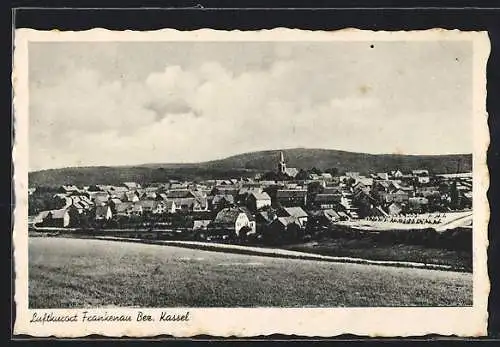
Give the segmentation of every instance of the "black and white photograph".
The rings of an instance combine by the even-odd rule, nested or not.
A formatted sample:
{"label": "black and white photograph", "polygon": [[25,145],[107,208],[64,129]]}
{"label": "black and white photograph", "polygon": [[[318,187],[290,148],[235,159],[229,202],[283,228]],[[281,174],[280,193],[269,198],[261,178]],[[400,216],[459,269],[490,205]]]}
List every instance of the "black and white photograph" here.
{"label": "black and white photograph", "polygon": [[[449,31],[382,33],[351,30],[335,33],[279,30],[239,33],[208,30],[193,32],[120,33],[96,29],[88,32],[43,32],[20,30],[15,77],[15,121],[19,129],[14,153],[18,207],[15,232],[17,284],[16,299],[22,312],[16,325],[22,331],[70,336],[94,333],[145,335],[161,332],[188,337],[191,330],[221,335],[236,331],[243,336],[268,331],[282,333],[295,332],[318,336],[381,329],[382,333],[413,334],[451,332],[460,335],[485,328],[488,285],[486,254],[488,216],[486,152],[488,140],[485,105],[485,68],[489,50],[487,34]],[[369,318],[377,314],[395,325],[385,328]],[[317,319],[342,320],[337,328],[325,323],[319,328]],[[233,324],[215,329],[217,318]],[[289,316],[304,312],[303,320]],[[239,325],[248,319],[252,326]]]}

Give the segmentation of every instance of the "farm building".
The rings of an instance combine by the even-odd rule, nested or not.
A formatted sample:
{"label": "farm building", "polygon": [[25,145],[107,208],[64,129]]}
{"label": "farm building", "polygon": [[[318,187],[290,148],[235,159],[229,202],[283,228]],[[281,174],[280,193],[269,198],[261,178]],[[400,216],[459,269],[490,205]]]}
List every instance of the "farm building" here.
{"label": "farm building", "polygon": [[218,213],[215,218],[213,222],[212,226],[217,229],[224,229],[233,232],[238,236],[244,227],[247,231],[248,234],[250,232],[255,233],[256,229],[256,224],[254,219],[248,211],[244,208],[239,207],[237,208],[225,208]]}
{"label": "farm building", "polygon": [[305,206],[307,201],[307,189],[278,189],[276,193],[276,201],[279,205],[284,206]]}
{"label": "farm building", "polygon": [[308,214],[300,207],[286,207],[279,209],[277,213],[278,217],[294,217],[298,222],[301,227],[303,227],[306,225],[308,218]]}
{"label": "farm building", "polygon": [[271,206],[271,197],[265,192],[254,192],[250,193],[247,199],[247,203],[248,207],[254,211],[260,210],[261,209],[267,206]]}

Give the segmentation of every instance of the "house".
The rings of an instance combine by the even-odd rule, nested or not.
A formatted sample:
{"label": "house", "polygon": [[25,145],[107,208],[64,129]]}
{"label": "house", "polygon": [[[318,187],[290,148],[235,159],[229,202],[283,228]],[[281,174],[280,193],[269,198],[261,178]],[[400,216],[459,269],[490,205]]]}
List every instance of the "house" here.
{"label": "house", "polygon": [[147,191],[145,192],[144,193],[143,198],[146,199],[153,199],[153,200],[157,198],[158,196],[158,194],[156,192],[152,191]]}
{"label": "house", "polygon": [[296,218],[299,223],[302,227],[306,225],[308,218],[308,214],[300,207],[283,207],[285,208],[280,208],[277,212],[278,217],[292,217]]}
{"label": "house", "polygon": [[83,201],[77,200],[72,200],[72,204],[69,206],[72,206],[79,214],[83,213],[87,208],[88,210],[88,205],[86,205]]}
{"label": "house", "polygon": [[185,212],[192,211],[195,199],[193,198],[174,198],[170,199],[175,203],[175,208],[176,212],[180,212],[181,211]]}
{"label": "house", "polygon": [[79,213],[83,213],[85,211],[90,210],[93,205],[92,201],[87,197],[84,195],[72,195],[66,203],[66,207],[73,206]]}
{"label": "house", "polygon": [[111,186],[107,189],[104,190],[108,191],[111,195],[115,196],[119,196],[124,193],[130,190],[127,187],[123,186]]}
{"label": "house", "polygon": [[322,173],[321,176],[324,180],[330,181],[334,179],[333,178],[332,174],[328,173]]}
{"label": "house", "polygon": [[392,216],[400,215],[403,209],[402,204],[398,202],[394,202],[388,206],[388,214]]}
{"label": "house", "polygon": [[400,189],[394,192],[390,193],[389,193],[385,195],[385,202],[389,203],[393,202],[400,203],[407,202],[409,198],[409,194],[406,192]]}
{"label": "house", "polygon": [[93,201],[96,206],[99,205],[103,205],[107,203],[109,198],[109,194],[107,192],[101,191],[98,191],[94,192],[89,192],[90,199]]}
{"label": "house", "polygon": [[276,212],[272,208],[267,210],[257,212],[256,216],[255,217],[257,225],[258,226],[267,225],[271,223],[272,221],[278,217]]}
{"label": "house", "polygon": [[411,212],[424,212],[429,201],[427,198],[423,197],[413,197],[408,199],[408,206]]}
{"label": "house", "polygon": [[235,208],[225,208],[218,212],[212,224],[214,228],[219,229],[223,229],[230,230],[236,234],[236,236],[239,236],[241,232],[245,227],[246,233],[255,233],[256,229],[256,225],[255,221],[251,215],[246,209],[239,207]]}
{"label": "house", "polygon": [[412,176],[416,178],[418,183],[423,184],[427,184],[430,182],[430,178],[428,170],[412,170]]}
{"label": "house", "polygon": [[175,198],[171,199],[175,202],[175,210],[178,211],[193,212],[197,212],[208,211],[208,202],[207,198],[200,198],[189,197],[185,198]]}
{"label": "house", "polygon": [[35,226],[42,226],[44,222],[48,215],[49,215],[50,211],[42,211],[39,213],[33,219],[32,224]]}
{"label": "house", "polygon": [[140,201],[138,193],[134,191],[129,191],[127,192],[126,192],[122,195],[123,199],[123,201],[133,202],[134,203]]}
{"label": "house", "polygon": [[174,190],[170,190],[166,193],[167,197],[167,198],[171,199],[190,198],[194,198],[194,197],[191,191],[187,189],[176,189]]}
{"label": "house", "polygon": [[77,186],[73,185],[63,185],[59,188],[59,192],[62,193],[66,193],[79,192],[79,190]]}
{"label": "house", "polygon": [[193,212],[199,212],[208,211],[208,199],[205,197],[198,197],[194,199],[194,201],[192,209]]}
{"label": "house", "polygon": [[136,216],[142,216],[144,212],[144,209],[142,205],[137,203],[133,203],[131,209],[131,215]]}
{"label": "house", "polygon": [[339,186],[327,186],[320,192],[323,194],[340,194],[342,191],[341,187]]}
{"label": "house", "polygon": [[307,189],[278,189],[276,193],[276,202],[282,206],[305,206],[307,201]]}
{"label": "house", "polygon": [[164,213],[166,210],[166,208],[163,202],[158,201],[154,200],[142,200],[135,203],[138,205],[142,207],[142,209],[143,213],[160,214]]}
{"label": "house", "polygon": [[335,222],[340,220],[340,216],[336,211],[331,209],[329,209],[321,211],[322,215],[323,215],[330,220],[330,221]]}
{"label": "house", "polygon": [[229,207],[234,205],[235,201],[234,196],[229,194],[217,194],[211,198],[211,210],[216,211],[218,211],[226,207]]}
{"label": "house", "polygon": [[236,198],[237,197],[239,192],[239,187],[229,186],[220,185],[213,188],[210,194],[215,196],[216,195],[231,195]]}
{"label": "house", "polygon": [[311,228],[314,229],[326,227],[331,225],[331,224],[340,220],[340,216],[333,210],[331,209],[327,209],[329,210],[324,210],[312,211],[309,220]]}
{"label": "house", "polygon": [[247,204],[250,209],[254,211],[257,211],[267,206],[271,206],[271,197],[265,192],[251,192],[247,199]]}
{"label": "house", "polygon": [[207,230],[209,225],[213,222],[210,220],[194,220],[193,223],[193,230]]}
{"label": "house", "polygon": [[319,193],[314,198],[314,205],[319,208],[322,209],[329,209],[337,207],[340,203],[342,198],[342,194],[340,193],[331,194]]}
{"label": "house", "polygon": [[141,185],[135,182],[123,182],[122,185],[123,186],[130,190],[140,189],[141,187]]}
{"label": "house", "polygon": [[109,204],[112,210],[112,211],[116,211],[116,206],[122,204],[122,201],[120,199],[116,198],[113,198],[109,200]]}
{"label": "house", "polygon": [[300,223],[296,218],[292,216],[287,216],[289,217],[280,217],[276,218],[270,225],[272,229],[274,226],[278,226],[278,229],[285,231],[292,225],[295,226],[300,229],[301,228],[301,224]]}
{"label": "house", "polygon": [[70,224],[70,216],[69,212],[67,208],[63,208],[65,209],[53,210],[48,211],[48,212],[43,220],[43,224],[44,226],[55,227],[68,227]]}
{"label": "house", "polygon": [[376,175],[378,179],[387,180],[389,180],[389,174],[385,172],[381,172],[383,173],[377,173]]}
{"label": "house", "polygon": [[360,175],[360,173],[358,172],[346,172],[345,175],[347,178],[351,178],[356,180]]}
{"label": "house", "polygon": [[124,216],[128,217],[132,215],[132,212],[134,203],[130,202],[122,202],[122,203],[115,205],[114,210],[115,208],[115,214],[118,216]]}
{"label": "house", "polygon": [[97,206],[95,210],[95,219],[98,220],[108,220],[112,219],[113,215],[112,210],[110,206]]}
{"label": "house", "polygon": [[339,216],[341,221],[345,221],[350,219],[350,218],[345,212],[341,211],[336,211],[338,215]]}
{"label": "house", "polygon": [[399,170],[394,170],[390,171],[390,176],[393,178],[402,178],[404,176],[402,172]]}
{"label": "house", "polygon": [[176,206],[174,199],[168,199],[164,200],[165,209],[165,213],[167,213],[171,214],[175,213],[177,209]]}
{"label": "house", "polygon": [[301,225],[295,217],[278,217],[271,222],[266,229],[266,233],[274,242],[278,242],[288,240],[296,240],[297,236],[301,234]]}
{"label": "house", "polygon": [[318,181],[322,178],[319,174],[311,173],[312,174],[308,174],[310,175],[308,176],[310,180],[314,181]]}
{"label": "house", "polygon": [[359,181],[355,183],[352,188],[354,194],[361,191],[368,194],[371,190],[371,186],[367,186],[361,182],[359,182]]}
{"label": "house", "polygon": [[379,192],[390,193],[398,189],[397,188],[392,180],[378,180],[373,182],[372,191],[377,192]]}
{"label": "house", "polygon": [[259,186],[246,186],[239,189],[237,197],[242,201],[246,200],[251,193],[261,193],[263,190],[263,188]]}

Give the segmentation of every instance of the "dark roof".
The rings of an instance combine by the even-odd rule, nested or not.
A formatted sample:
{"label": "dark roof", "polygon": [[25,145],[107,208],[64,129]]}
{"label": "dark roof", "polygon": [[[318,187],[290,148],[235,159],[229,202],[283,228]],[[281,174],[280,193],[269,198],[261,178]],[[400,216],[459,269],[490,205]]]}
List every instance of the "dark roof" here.
{"label": "dark roof", "polygon": [[326,194],[322,193],[316,195],[315,200],[317,202],[339,202],[341,201],[342,195],[340,194]]}
{"label": "dark roof", "polygon": [[121,204],[117,204],[116,207],[115,206],[117,212],[124,212],[132,208],[133,204],[134,203],[128,202],[122,202]]}
{"label": "dark roof", "polygon": [[193,229],[202,228],[206,228],[211,222],[211,220],[194,220],[193,223]]}
{"label": "dark roof", "polygon": [[298,222],[297,218],[293,217],[280,217],[276,219],[270,224],[280,224],[285,227],[286,227],[291,224],[296,224],[300,226],[299,222]]}
{"label": "dark roof", "polygon": [[213,197],[212,202],[213,204],[217,204],[224,200],[229,203],[234,203],[234,196],[229,194],[218,194]]}
{"label": "dark roof", "polygon": [[268,223],[272,222],[272,220],[274,220],[276,216],[276,213],[268,211],[262,211],[257,213],[257,216],[265,222]]}
{"label": "dark roof", "polygon": [[126,187],[130,189],[137,188],[139,188],[140,185],[138,183],[134,182],[123,182],[122,184]]}
{"label": "dark roof", "polygon": [[257,200],[271,200],[270,196],[265,192],[253,192],[249,195],[256,199]]}
{"label": "dark roof", "polygon": [[176,203],[174,204],[179,207],[184,207],[191,208],[194,206],[196,199],[192,197],[188,198],[175,198],[171,199]]}
{"label": "dark roof", "polygon": [[235,196],[237,196],[239,191],[239,189],[234,187],[227,187],[221,186],[223,187],[217,186],[219,187],[215,187],[214,190],[217,194],[229,194]]}
{"label": "dark roof", "polygon": [[409,203],[418,204],[426,204],[428,203],[428,199],[424,197],[413,197],[409,198]]}
{"label": "dark roof", "polygon": [[249,210],[243,207],[233,207],[231,208],[225,208],[223,209],[219,212],[214,220],[214,224],[225,225],[229,224],[233,225],[236,220],[238,216],[242,213],[246,214],[247,218],[251,221],[255,220],[254,219],[252,215],[249,211]]}
{"label": "dark roof", "polygon": [[48,216],[51,211],[42,211],[33,219],[34,223],[39,223],[43,222],[44,219]]}
{"label": "dark roof", "polygon": [[240,209],[236,208],[225,208],[219,212],[214,220],[214,224],[223,225],[234,224],[239,215],[243,213]]}
{"label": "dark roof", "polygon": [[281,209],[283,211],[290,216],[292,216],[296,218],[305,217],[309,216],[308,215],[301,207],[285,207]]}
{"label": "dark roof", "polygon": [[191,191],[182,189],[183,190],[171,190],[166,193],[168,198],[190,198],[194,197]]}
{"label": "dark roof", "polygon": [[322,192],[322,194],[334,194],[339,193],[341,192],[341,188],[338,186],[328,186],[330,187],[325,187]]}
{"label": "dark roof", "polygon": [[323,213],[325,215],[328,217],[337,219],[340,218],[339,214],[335,211],[331,209],[327,209],[329,210],[324,210]]}
{"label": "dark roof", "polygon": [[164,201],[164,202],[166,209],[171,210],[173,205],[175,204],[175,201],[172,199],[167,199],[165,200]]}
{"label": "dark roof", "polygon": [[146,209],[153,209],[157,206],[158,202],[154,200],[142,200],[135,203],[140,206],[141,206]]}
{"label": "dark roof", "polygon": [[278,199],[281,198],[302,198],[306,197],[307,194],[307,190],[300,190],[284,189],[280,189],[278,190],[277,191],[276,196]]}

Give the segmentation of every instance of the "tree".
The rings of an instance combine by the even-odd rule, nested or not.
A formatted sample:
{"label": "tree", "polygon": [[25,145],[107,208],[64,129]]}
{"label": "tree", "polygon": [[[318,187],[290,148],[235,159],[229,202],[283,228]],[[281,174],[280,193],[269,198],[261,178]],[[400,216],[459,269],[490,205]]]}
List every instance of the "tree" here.
{"label": "tree", "polygon": [[457,186],[456,181],[453,181],[450,187],[449,195],[450,197],[450,207],[453,209],[457,209],[459,206],[459,192]]}
{"label": "tree", "polygon": [[324,171],[327,173],[329,173],[333,176],[338,176],[339,172],[339,170],[337,168],[333,167],[334,168],[330,168]]}
{"label": "tree", "polygon": [[298,180],[306,180],[308,179],[308,175],[307,171],[306,171],[302,169],[300,169],[298,174],[297,174],[295,178]]}
{"label": "tree", "polygon": [[321,173],[323,172],[319,169],[315,167],[314,167],[310,170],[311,172],[311,173],[319,175],[323,174]]}
{"label": "tree", "polygon": [[320,183],[315,181],[316,182],[311,182],[307,187],[307,197],[308,205],[311,205],[314,201],[317,194],[322,193],[320,192],[324,189],[323,188]]}
{"label": "tree", "polygon": [[262,180],[273,181],[278,179],[278,178],[276,173],[272,171],[267,171],[269,172],[265,172],[261,177]]}
{"label": "tree", "polygon": [[58,198],[54,198],[54,193],[50,192],[42,191],[37,190],[34,194],[29,196],[28,201],[28,209],[29,215],[35,215],[43,211],[63,208],[65,204],[64,200]]}

